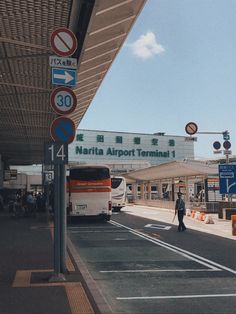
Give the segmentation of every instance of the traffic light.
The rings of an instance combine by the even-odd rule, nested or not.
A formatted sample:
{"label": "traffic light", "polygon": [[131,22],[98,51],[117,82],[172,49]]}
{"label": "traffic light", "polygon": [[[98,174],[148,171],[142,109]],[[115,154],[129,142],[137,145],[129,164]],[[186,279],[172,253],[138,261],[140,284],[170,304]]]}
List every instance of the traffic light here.
{"label": "traffic light", "polygon": [[223,134],[223,139],[227,141],[231,139],[230,138],[229,131],[224,131]]}

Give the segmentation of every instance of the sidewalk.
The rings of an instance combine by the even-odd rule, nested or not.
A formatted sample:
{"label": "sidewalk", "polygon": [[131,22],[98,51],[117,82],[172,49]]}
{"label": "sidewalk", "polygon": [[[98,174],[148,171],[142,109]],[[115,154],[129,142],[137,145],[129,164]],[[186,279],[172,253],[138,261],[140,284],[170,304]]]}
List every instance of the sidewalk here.
{"label": "sidewalk", "polygon": [[66,282],[48,282],[53,274],[53,256],[52,227],[45,223],[42,215],[35,218],[12,218],[5,212],[0,212],[0,312],[2,314],[68,314],[72,313],[77,314],[83,313],[89,314],[100,312],[97,307],[87,289],[86,285],[76,264],[71,255],[69,254],[66,262],[69,272],[66,276]]}
{"label": "sidewalk", "polygon": [[[227,238],[234,240],[236,240],[236,236],[232,236],[232,222],[229,220],[218,219],[218,214],[208,214],[212,217],[214,224],[207,224],[194,218],[191,218],[191,216],[184,216],[184,222],[187,228],[195,230],[202,232],[208,233]],[[135,215],[148,218],[166,223],[172,225],[178,225],[178,220],[176,216],[173,223],[174,211],[175,210],[154,207],[150,207],[137,205],[129,205],[121,209],[123,211]]]}
{"label": "sidewalk", "polygon": [[[93,280],[81,261],[78,253],[74,248],[70,240],[67,240],[69,250],[66,262],[68,271],[65,282],[48,282],[53,274],[53,246],[52,235],[53,229],[50,225],[46,224],[44,215],[39,215],[35,218],[11,218],[7,212],[0,212],[0,314],[80,314],[105,313],[110,314],[112,312],[102,297]],[[232,236],[232,228],[231,221],[218,219],[218,215],[212,215],[215,224],[206,224],[203,222],[192,218],[188,216],[185,217],[185,223],[188,229],[192,229],[236,240],[236,236]],[[137,206],[130,205],[123,208],[122,211],[135,215],[141,216],[162,222],[169,225],[173,225],[177,226],[177,217],[173,223],[174,210],[160,208]]]}

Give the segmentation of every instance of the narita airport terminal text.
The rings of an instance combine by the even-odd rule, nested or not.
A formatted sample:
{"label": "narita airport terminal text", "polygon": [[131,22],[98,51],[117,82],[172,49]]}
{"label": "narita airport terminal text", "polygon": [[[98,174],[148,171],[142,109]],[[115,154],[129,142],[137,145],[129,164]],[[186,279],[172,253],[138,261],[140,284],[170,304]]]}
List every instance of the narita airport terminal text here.
{"label": "narita airport terminal text", "polygon": [[169,150],[165,151],[161,151],[157,150],[153,151],[145,151],[141,149],[121,150],[109,147],[104,154],[104,149],[96,147],[86,148],[85,148],[81,146],[76,146],[75,150],[76,154],[87,155],[102,155],[122,157],[122,156],[135,157],[159,157],[168,158],[170,157],[175,158],[175,151],[171,151],[171,153]]}

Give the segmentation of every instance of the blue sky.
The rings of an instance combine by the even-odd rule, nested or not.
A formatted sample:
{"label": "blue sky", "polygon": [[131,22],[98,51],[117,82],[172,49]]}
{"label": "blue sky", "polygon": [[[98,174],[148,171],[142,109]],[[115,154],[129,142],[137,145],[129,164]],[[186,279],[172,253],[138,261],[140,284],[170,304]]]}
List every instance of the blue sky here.
{"label": "blue sky", "polygon": [[[165,132],[166,134],[186,136],[185,125],[192,120],[198,125],[199,132],[221,132],[229,129],[232,154],[236,154],[236,137],[235,133],[236,109],[236,0],[148,0],[137,19],[122,48],[112,65],[82,121],[78,128],[101,130],[146,133]],[[213,141],[224,142],[222,135],[203,135],[197,134],[197,141],[194,145],[196,158],[212,158],[223,157],[223,154],[213,154]]]}

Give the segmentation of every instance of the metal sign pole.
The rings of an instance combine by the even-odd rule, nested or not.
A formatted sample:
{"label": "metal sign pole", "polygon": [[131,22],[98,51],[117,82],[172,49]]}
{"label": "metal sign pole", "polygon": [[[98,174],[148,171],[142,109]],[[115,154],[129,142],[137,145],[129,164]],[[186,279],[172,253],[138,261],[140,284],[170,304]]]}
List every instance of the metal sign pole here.
{"label": "metal sign pole", "polygon": [[[226,165],[230,164],[229,163],[229,153],[228,155],[227,150],[225,155],[226,157]],[[228,202],[230,202],[231,205],[232,203],[232,198],[230,194],[227,194],[227,198]]]}
{"label": "metal sign pole", "polygon": [[60,272],[60,216],[59,197],[59,192],[60,194],[59,185],[59,165],[55,165],[54,168],[54,267],[55,275],[58,276]]}
{"label": "metal sign pole", "polygon": [[66,261],[66,203],[65,198],[66,190],[65,165],[64,164],[60,165],[59,164],[60,170],[60,254],[61,270],[62,274],[67,272]]}
{"label": "metal sign pole", "polygon": [[60,166],[59,164],[55,164],[54,169],[54,275],[50,280],[51,282],[64,281],[65,281],[65,277],[64,276],[61,272],[61,256],[60,252],[61,248],[61,243],[60,245],[61,240],[60,211]]}
{"label": "metal sign pole", "polygon": [[[66,204],[65,199],[66,189],[65,166],[68,162],[68,145],[74,140],[75,134],[75,126],[74,121],[64,116],[73,112],[76,108],[77,102],[77,98],[73,91],[67,88],[76,86],[77,75],[76,66],[77,64],[76,59],[67,59],[63,58],[58,61],[67,66],[63,67],[52,67],[52,84],[61,86],[55,89],[54,89],[51,95],[51,105],[55,111],[61,116],[55,119],[54,119],[50,127],[51,138],[55,142],[48,145],[46,151],[48,161],[55,165],[54,175],[55,185],[55,192],[54,199],[55,203],[54,210],[55,223],[54,230],[54,258],[55,280],[59,281],[65,280],[63,273],[67,272],[66,265]],[[73,32],[66,28],[57,28],[51,35],[50,43],[53,51],[61,57],[67,57],[73,55],[77,49],[77,38]],[[51,65],[57,63],[58,57],[53,57]],[[60,101],[58,104],[58,97]]]}

